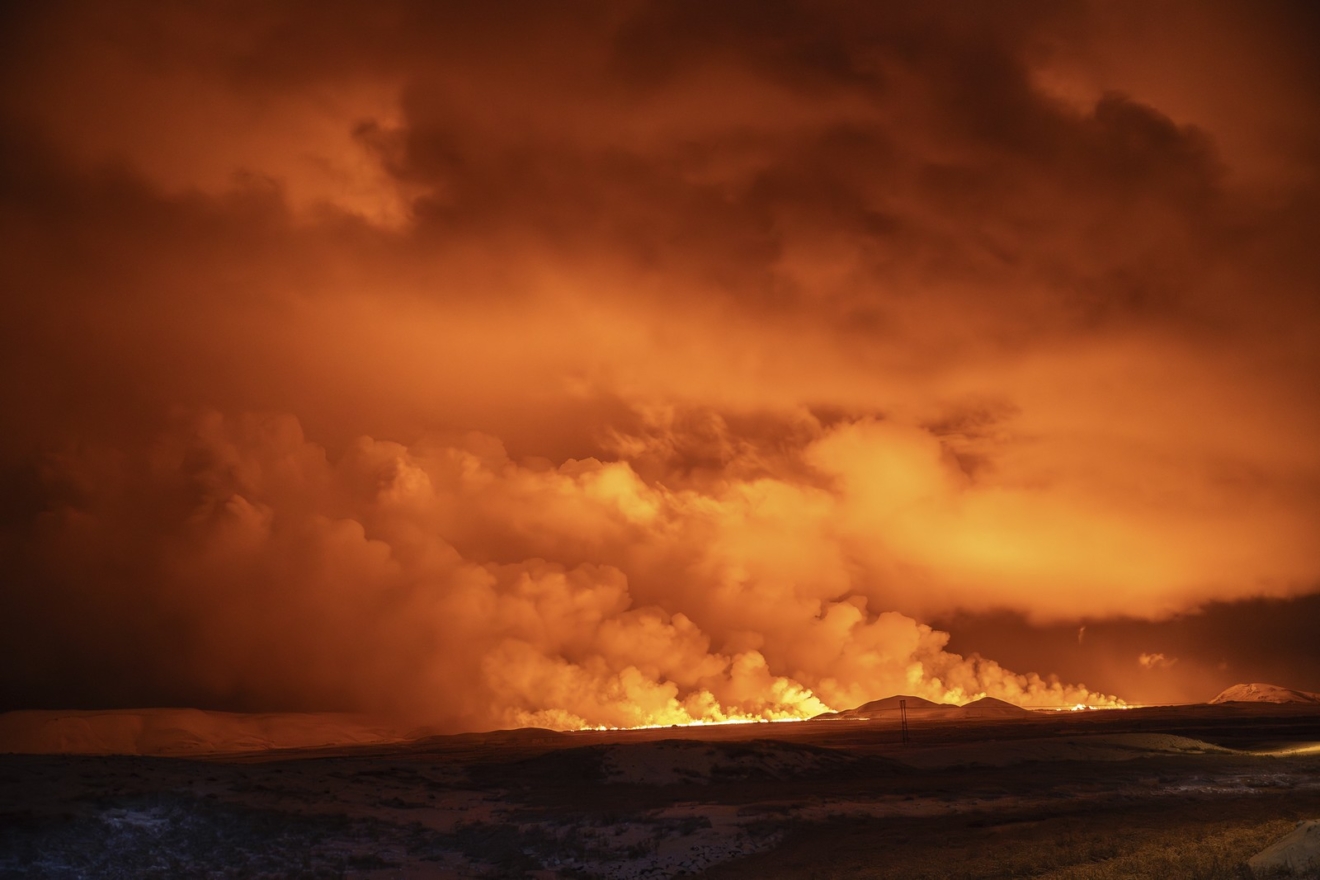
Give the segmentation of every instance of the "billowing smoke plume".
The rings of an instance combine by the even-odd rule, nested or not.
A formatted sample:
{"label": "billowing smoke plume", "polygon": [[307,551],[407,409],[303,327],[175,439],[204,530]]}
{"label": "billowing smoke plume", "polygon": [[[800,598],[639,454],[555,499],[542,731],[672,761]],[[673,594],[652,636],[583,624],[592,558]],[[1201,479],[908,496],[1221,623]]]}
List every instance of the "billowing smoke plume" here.
{"label": "billowing smoke plume", "polygon": [[[958,699],[984,693],[1030,703],[1096,702],[1100,696],[1008,672],[972,652],[1135,699],[1203,699],[1241,678],[1224,644],[1283,673],[1317,664],[1305,629],[1281,651],[1280,626],[1313,604],[1320,580],[1320,307],[1320,71],[1306,4],[1091,2],[964,4],[782,0],[450,3],[429,0],[194,2],[51,0],[0,6],[0,646],[0,707],[199,704],[235,708],[357,708],[404,713],[458,728],[518,723],[609,724],[806,714],[900,691]],[[1256,602],[1276,609],[1245,636],[1235,611]],[[1219,630],[1178,623],[1215,607]]]}
{"label": "billowing smoke plume", "polygon": [[[202,702],[343,707],[398,714],[455,729],[524,724],[565,727],[804,717],[897,692],[960,702],[987,694],[1032,706],[1107,702],[1110,698],[945,651],[947,636],[904,615],[874,607],[859,581],[867,559],[851,552],[857,538],[830,529],[843,503],[820,474],[746,476],[742,478],[643,480],[627,460],[517,464],[493,438],[477,435],[413,446],[360,437],[334,458],[306,439],[295,418],[209,415],[179,425],[142,456],[87,449],[49,462],[46,477],[68,500],[41,515],[28,575],[40,583],[52,618],[71,606],[96,607],[101,633],[174,630],[153,669],[151,687],[188,692]],[[813,461],[861,425],[824,430],[801,451]],[[103,659],[110,675],[125,652],[120,647]]]}

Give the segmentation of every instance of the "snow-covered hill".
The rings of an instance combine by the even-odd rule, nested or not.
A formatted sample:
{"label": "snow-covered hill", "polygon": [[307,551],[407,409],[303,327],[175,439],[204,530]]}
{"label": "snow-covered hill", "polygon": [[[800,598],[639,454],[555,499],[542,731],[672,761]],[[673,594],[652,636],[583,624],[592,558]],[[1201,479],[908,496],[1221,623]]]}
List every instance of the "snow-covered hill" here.
{"label": "snow-covered hill", "polygon": [[1250,683],[1231,686],[1211,700],[1211,704],[1219,704],[1233,702],[1272,703],[1305,703],[1320,704],[1320,694],[1312,693],[1264,683]]}

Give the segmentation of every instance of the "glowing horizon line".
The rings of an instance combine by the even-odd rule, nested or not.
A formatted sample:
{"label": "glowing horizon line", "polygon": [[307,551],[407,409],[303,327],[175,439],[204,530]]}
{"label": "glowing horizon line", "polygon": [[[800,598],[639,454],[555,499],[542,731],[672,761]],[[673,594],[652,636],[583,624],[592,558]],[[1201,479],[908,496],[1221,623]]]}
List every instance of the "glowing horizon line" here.
{"label": "glowing horizon line", "polygon": [[[577,728],[572,732],[585,731],[600,732],[739,725],[748,724],[803,722],[817,719],[826,714],[839,714],[843,711],[852,710],[829,710],[828,712],[806,717],[762,718],[731,718],[720,720],[710,720],[698,719],[684,722],[662,723],[653,723],[625,726],[587,725]],[[1147,704],[1125,703],[1109,706],[1103,705],[1078,704],[1028,707],[1021,706],[1017,707],[1030,712],[1054,713],[1092,711],[1126,710],[1138,708],[1145,708]],[[969,704],[943,703],[936,705],[963,708]],[[881,720],[868,717],[860,720]]]}
{"label": "glowing horizon line", "polygon": [[746,724],[800,722],[811,720],[817,716],[808,717],[760,718],[734,718],[719,720],[708,720],[700,719],[679,723],[659,723],[628,726],[608,726],[604,725],[579,727],[576,731],[620,731],[675,728],[676,727],[693,727],[722,726]]}

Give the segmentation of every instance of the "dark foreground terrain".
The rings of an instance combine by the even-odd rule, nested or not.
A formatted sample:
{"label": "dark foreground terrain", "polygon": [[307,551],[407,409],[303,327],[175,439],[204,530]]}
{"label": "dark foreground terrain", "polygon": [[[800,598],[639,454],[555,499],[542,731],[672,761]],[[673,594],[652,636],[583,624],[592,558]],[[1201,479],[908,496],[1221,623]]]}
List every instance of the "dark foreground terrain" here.
{"label": "dark foreground terrain", "polygon": [[212,877],[666,877],[684,874],[726,878],[795,877],[990,878],[1248,878],[1247,859],[1303,820],[1320,817],[1320,715],[1312,708],[1229,706],[1080,713],[961,724],[916,722],[908,746],[890,721],[832,721],[617,732],[556,733],[532,730],[433,738],[401,746],[271,753],[210,759],[0,755],[0,877],[65,878]]}

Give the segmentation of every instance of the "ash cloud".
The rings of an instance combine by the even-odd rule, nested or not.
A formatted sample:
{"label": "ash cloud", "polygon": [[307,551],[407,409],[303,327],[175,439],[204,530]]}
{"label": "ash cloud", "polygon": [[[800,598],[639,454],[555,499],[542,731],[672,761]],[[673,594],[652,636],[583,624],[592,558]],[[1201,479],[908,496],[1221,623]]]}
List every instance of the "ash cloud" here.
{"label": "ash cloud", "polygon": [[[119,700],[170,692],[204,705],[356,709],[400,715],[459,730],[519,723],[552,726],[667,724],[731,718],[804,717],[895,689],[953,701],[989,694],[1029,704],[1059,705],[1113,698],[945,651],[948,636],[895,612],[872,612],[863,596],[849,595],[842,559],[819,560],[840,569],[807,578],[781,567],[816,564],[765,538],[787,537],[801,524],[790,506],[800,501],[795,485],[768,479],[703,491],[645,484],[625,461],[570,460],[555,468],[518,466],[494,439],[473,434],[456,444],[401,445],[360,437],[336,459],[305,439],[295,418],[206,414],[159,437],[147,454],[85,448],[48,460],[44,476],[49,503],[26,536],[17,580],[26,604],[7,616],[12,655],[27,661],[25,676],[56,693],[78,685]],[[63,682],[60,659],[72,648],[100,662]]]}
{"label": "ash cloud", "polygon": [[[0,334],[4,540],[14,703],[207,701],[262,706],[417,702],[450,724],[620,722],[703,712],[792,712],[904,690],[1053,694],[1049,686],[946,651],[946,637],[919,622],[1008,612],[1071,632],[1107,619],[1171,620],[1212,603],[1312,596],[1320,573],[1316,310],[1317,150],[1314,18],[1298,6],[1202,4],[1196,13],[1145,4],[1033,4],[957,11],[897,4],[526,4],[486,11],[449,5],[141,4],[60,3],[8,11],[0,73],[0,266],[7,297]],[[1044,652],[1018,668],[1061,668]]]}

